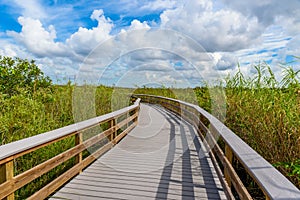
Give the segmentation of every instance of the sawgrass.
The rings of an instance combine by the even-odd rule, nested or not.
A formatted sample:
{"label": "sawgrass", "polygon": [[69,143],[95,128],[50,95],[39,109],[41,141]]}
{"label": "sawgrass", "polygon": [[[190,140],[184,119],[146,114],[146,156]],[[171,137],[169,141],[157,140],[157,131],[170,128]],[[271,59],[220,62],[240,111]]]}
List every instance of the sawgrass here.
{"label": "sawgrass", "polygon": [[[290,67],[286,67],[283,71],[283,81],[277,81],[269,66],[265,64],[255,66],[256,72],[255,76],[247,77],[239,71],[232,76],[228,76],[224,81],[225,85],[217,86],[225,92],[226,105],[225,124],[254,149],[276,167],[300,189],[300,97],[299,72],[295,71]],[[74,123],[72,105],[75,86],[70,84],[43,89],[34,93],[20,92],[9,97],[4,94],[0,94],[0,144],[5,144]],[[181,89],[169,88],[142,88],[132,89],[98,86],[95,91],[95,99],[91,99],[95,105],[95,111],[98,116],[110,112],[113,108],[124,106],[128,101],[122,102],[130,93],[149,94],[170,97],[197,104],[210,112],[215,103],[211,96],[212,87],[207,86],[203,87]],[[74,138],[72,137],[16,159],[15,164],[15,174],[18,174],[68,149],[74,145]],[[26,198],[71,167],[74,163],[74,159],[71,159],[16,192],[16,199],[22,199]],[[121,93],[120,97],[112,98],[113,92]],[[83,100],[82,109],[86,108]],[[82,99],[86,97],[83,92]],[[114,107],[113,104],[119,104]]]}

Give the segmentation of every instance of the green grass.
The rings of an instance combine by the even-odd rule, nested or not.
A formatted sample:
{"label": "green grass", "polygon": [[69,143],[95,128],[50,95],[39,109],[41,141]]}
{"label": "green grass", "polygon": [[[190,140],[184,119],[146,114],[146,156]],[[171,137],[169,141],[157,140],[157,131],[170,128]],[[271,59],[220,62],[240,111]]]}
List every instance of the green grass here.
{"label": "green grass", "polygon": [[[63,86],[54,86],[49,90],[40,90],[33,95],[25,92],[13,95],[9,98],[4,94],[0,94],[0,143],[1,145],[39,134],[62,127],[69,125],[74,123],[73,117],[72,106],[73,94],[75,87],[70,84]],[[40,149],[16,159],[15,158],[15,176],[61,153],[74,146],[75,142],[74,137],[70,137]],[[32,194],[44,186],[52,180],[57,177],[68,169],[73,166],[75,159],[68,160],[70,161],[65,162],[39,178],[15,192],[16,199],[24,199]],[[111,87],[99,86],[96,90],[95,104],[97,115],[101,115],[111,111],[110,104],[111,95],[113,90]],[[85,134],[85,136],[89,135],[89,137],[93,134]]]}
{"label": "green grass", "polygon": [[223,116],[222,111],[222,104],[220,108],[216,105],[217,98],[211,98],[210,92],[217,88],[221,88],[225,93],[225,97],[220,92],[220,99],[226,98],[226,114],[224,123],[256,151],[276,167],[300,189],[300,92],[299,75],[300,71],[295,71],[290,67],[283,68],[283,77],[282,81],[277,81],[269,66],[265,64],[254,66],[256,73],[253,77],[248,77],[242,74],[240,70],[232,76],[228,76],[225,80],[226,84],[222,86],[202,87],[194,88],[192,92],[181,89],[167,88],[140,88],[135,91],[138,93],[165,96],[182,100],[189,102],[194,103],[195,99],[191,93],[195,94],[199,105],[210,112],[214,109],[217,109],[214,114],[218,117]]}
{"label": "green grass", "polygon": [[[283,81],[277,81],[268,65],[263,64],[254,67],[258,71],[254,77],[247,77],[239,71],[234,75],[226,78],[226,84],[219,86],[225,93],[221,98],[226,98],[226,114],[224,123],[260,154],[275,166],[300,189],[300,89],[298,73],[288,67],[283,70]],[[0,94],[0,144],[5,144],[74,123],[72,105],[75,86],[69,84],[64,86],[55,86],[30,93],[21,90],[16,94],[9,97],[5,94]],[[131,92],[142,94],[150,94],[169,97],[178,99],[196,104],[211,112],[213,108],[218,118],[223,114],[218,115],[218,109],[222,110],[224,105],[213,107],[218,102],[217,98],[212,99],[211,91],[219,87],[202,87],[181,89],[169,88],[145,88],[129,89],[100,86],[95,89],[95,99],[91,98],[89,103],[94,105],[93,109],[98,116],[128,105],[128,96]],[[64,151],[74,145],[74,138],[70,137],[62,142],[56,143],[30,154],[17,159],[15,166],[15,174],[18,174]],[[72,166],[75,160],[70,160],[29,184],[16,192],[17,199],[24,199]],[[89,86],[85,86],[77,91],[82,100],[79,104],[83,112],[86,107],[86,91]],[[84,120],[91,115],[82,115]]]}

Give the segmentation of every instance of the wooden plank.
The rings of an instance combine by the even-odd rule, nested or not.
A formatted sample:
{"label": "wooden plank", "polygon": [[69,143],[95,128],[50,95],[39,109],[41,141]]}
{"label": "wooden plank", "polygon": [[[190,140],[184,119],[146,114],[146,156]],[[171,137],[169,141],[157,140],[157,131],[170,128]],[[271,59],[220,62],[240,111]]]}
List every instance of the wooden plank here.
{"label": "wooden plank", "polygon": [[130,106],[111,113],[107,114],[87,120],[74,124],[54,130],[41,134],[28,138],[20,140],[7,144],[0,146],[0,165],[16,158],[23,155],[49,144],[60,140],[64,138],[75,134],[79,131],[85,130],[92,127],[97,125],[108,121],[119,116],[136,109],[138,107],[138,103],[134,105]]}
{"label": "wooden plank", "polygon": [[[129,133],[129,135],[122,140],[111,150],[91,165],[67,184],[54,195],[53,199],[61,197],[75,199],[99,199],[103,198],[108,199],[120,198],[131,199],[205,199],[226,199],[218,177],[211,164],[206,157],[200,162],[199,157],[199,153],[201,146],[195,147],[194,138],[190,134],[191,126],[187,124],[181,124],[180,119],[175,116],[171,116],[161,113],[163,110],[147,112],[151,114],[152,124],[160,128],[159,133],[152,136],[151,131],[153,127],[148,129],[150,135],[145,134],[143,127],[144,123],[143,120],[148,120],[148,117],[140,117],[138,126]],[[157,155],[146,152],[153,152],[164,143],[170,144],[170,139],[173,134],[176,141],[176,148],[164,148],[162,152]],[[168,155],[168,151],[181,154],[172,158]],[[181,143],[182,138],[191,141],[184,146]],[[189,157],[181,155],[186,151],[190,151]],[[143,104],[139,115],[145,114]],[[145,172],[139,171],[146,168],[151,170]],[[169,122],[165,120],[165,116],[169,118]],[[130,127],[136,127],[132,123]],[[135,152],[138,148],[140,152]]]}
{"label": "wooden plank", "polygon": [[[14,168],[13,161],[10,161],[6,163],[1,165],[0,168],[0,184],[3,183],[8,182],[13,179],[14,175]],[[14,193],[10,193],[7,197],[3,198],[5,200],[14,200]]]}
{"label": "wooden plank", "polygon": [[[251,200],[252,199],[249,193],[236,173],[234,169],[231,165],[233,156],[233,154],[229,146],[225,144],[225,155],[227,159],[225,160],[224,161],[224,156],[221,152],[216,142],[212,136],[207,138],[202,138],[205,142],[210,145],[206,147],[210,148],[211,147],[218,148],[217,154],[220,160],[221,160],[224,167],[224,173],[227,184],[227,185],[223,184],[225,189],[226,188],[227,188],[227,192],[228,198],[233,198],[233,196],[230,190],[231,184],[233,180],[235,188],[236,189],[238,194],[241,199],[247,199]],[[186,109],[188,107],[183,105],[182,112],[181,114],[183,118],[187,120],[188,122],[192,124],[197,123],[193,120],[197,119],[198,122],[199,120],[193,113]],[[200,121],[200,126],[202,130],[204,130],[207,134],[211,134],[204,124]],[[219,178],[222,179],[221,175],[220,173]],[[194,125],[197,127],[198,129],[198,125]],[[206,139],[209,139],[207,143]]]}
{"label": "wooden plank", "polygon": [[[225,146],[225,155],[228,160],[230,164],[232,164],[233,156],[232,150],[230,148],[226,143]],[[226,180],[229,187],[231,187],[231,179],[230,175],[228,171],[228,168],[225,167],[224,174]]]}
{"label": "wooden plank", "polygon": [[[117,170],[113,170],[109,171],[109,170],[105,165],[101,168],[97,167],[92,169],[90,168],[83,174],[75,179],[73,180],[80,179],[91,180],[95,181],[97,180],[100,182],[106,180],[109,182],[114,182],[114,179],[117,182],[126,182],[133,184],[135,183],[140,184],[155,184],[162,180],[166,182],[170,180],[170,177],[162,175],[163,170],[157,171],[157,173],[141,173],[137,174],[133,172],[121,172]],[[171,174],[171,179],[178,180],[181,180],[180,182],[175,182],[175,183],[188,185],[192,187],[199,185],[203,187],[210,188],[217,188],[214,184],[218,179],[218,177],[211,177],[206,174],[210,172],[206,172],[203,177],[200,173],[198,175],[199,170],[194,170],[192,178],[193,179],[183,180],[182,181],[182,172],[177,174],[172,172],[167,172]],[[204,183],[204,179],[207,184],[206,186]],[[96,172],[100,170],[102,172]],[[188,174],[184,176],[189,176]]]}
{"label": "wooden plank", "polygon": [[[187,176],[194,177],[199,181],[203,180],[204,177],[207,182],[211,182],[214,183],[217,179],[218,181],[218,176],[213,174],[211,174],[211,169],[203,170],[201,168],[201,172],[200,170],[197,170],[197,174],[195,174],[195,172],[189,174],[185,172],[186,177]],[[172,173],[172,176],[175,178],[181,178],[182,174],[184,170],[177,170],[173,169],[175,170],[164,170],[164,172]],[[97,173],[96,170],[97,168],[100,169],[100,167],[97,167],[93,165],[87,172],[87,173],[92,172]],[[135,165],[137,163],[132,163],[131,165],[127,164],[128,168],[124,168],[124,171],[127,171],[129,174],[130,167],[137,166],[135,167],[140,167]],[[149,169],[150,172],[148,172],[149,176],[145,175],[144,176],[149,178],[157,176],[157,174],[153,174]],[[101,170],[111,175],[105,168]],[[157,171],[157,173],[161,173],[163,171],[161,170],[159,171]],[[151,168],[151,167],[155,168],[157,166],[152,166],[148,168],[152,169]],[[115,172],[121,176],[123,174]],[[199,168],[203,166],[198,166]],[[163,178],[163,176],[161,176],[159,177]],[[101,175],[104,175],[102,172]],[[95,175],[96,177],[96,174]]]}
{"label": "wooden plank", "polygon": [[[128,132],[132,130],[136,125],[134,122],[131,126],[126,128],[122,133],[117,136],[114,137],[113,143],[115,144],[119,142],[122,138],[126,136]],[[138,113],[135,113],[135,114],[126,119],[114,126],[115,130],[119,130],[119,129],[127,124],[128,124],[128,122],[133,120],[138,117]]]}
{"label": "wooden plank", "polygon": [[[104,193],[111,193],[115,197],[117,193],[125,195],[127,194],[134,195],[137,200],[140,196],[155,197],[164,191],[157,191],[157,184],[152,187],[150,186],[132,185],[122,184],[124,185],[117,184],[113,184],[107,183],[109,184],[98,183],[98,185],[93,184],[89,182],[82,181],[78,181],[75,183],[71,183],[66,186],[61,192],[65,192],[69,190],[76,190],[82,194],[91,194],[95,192],[94,196],[100,195]],[[165,187],[168,189],[168,196],[176,196],[181,199],[190,198],[199,199],[207,197],[207,189],[203,188],[199,189],[197,194],[194,193],[193,190],[187,191],[182,191],[182,185],[180,184],[173,183]],[[210,196],[216,196],[216,200],[219,194],[216,193],[211,193]]]}
{"label": "wooden plank", "polygon": [[80,163],[77,164],[69,170],[54,180],[45,187],[40,190],[30,197],[29,196],[28,200],[37,200],[44,199],[68,181],[78,173],[78,171],[82,170],[89,165],[94,161],[100,156],[113,147],[113,144],[110,142],[101,148],[85,159]]}
{"label": "wooden plank", "polygon": [[[79,132],[79,133],[75,135],[75,146],[82,144],[83,140],[82,132]],[[75,158],[75,163],[80,163],[82,160],[82,150]]]}
{"label": "wooden plank", "polygon": [[110,141],[114,141],[112,140],[116,137],[117,133],[117,130],[115,129],[116,121],[115,119],[111,119],[110,122],[110,127],[113,128],[113,132],[112,133],[110,136]]}
{"label": "wooden plank", "polygon": [[[162,200],[166,198],[160,198],[158,197],[140,194],[139,196],[133,195],[135,194],[130,194],[106,192],[92,192],[88,194],[84,193],[83,191],[79,191],[75,189],[68,189],[68,191],[64,192],[58,192],[57,196],[54,196],[53,200],[54,199],[60,198],[62,199],[83,200],[89,200],[106,199],[104,200],[111,199],[116,199],[121,200],[119,199],[130,200],[136,200],[134,199],[143,200],[149,200],[153,199]],[[171,200],[176,200],[180,199],[180,196],[176,195],[176,196],[171,195],[167,198]],[[188,200],[192,198],[184,198]]]}
{"label": "wooden plank", "polygon": [[[229,200],[234,200],[235,198],[231,190],[231,189],[227,183],[220,168],[219,164],[213,153],[213,151],[209,151],[209,154],[212,160],[212,162],[214,166],[220,181],[224,190],[225,194],[228,199]],[[203,134],[202,133],[203,130],[201,129],[199,125],[196,125],[198,134],[202,141],[205,146],[204,148],[209,149],[210,147],[208,143],[206,141]],[[208,128],[207,130],[206,134],[208,132]],[[202,125],[206,128],[206,126]],[[204,131],[206,130],[205,128]]]}
{"label": "wooden plank", "polygon": [[[161,180],[165,182],[170,181],[170,177],[162,175],[162,171],[160,171],[156,174],[152,173],[146,173],[148,174],[142,173],[138,174],[132,173],[127,172],[127,173],[121,172],[114,170],[109,171],[104,165],[103,168],[94,168],[92,171],[89,166],[89,171],[87,171],[79,177],[76,177],[76,180],[79,179],[102,182],[106,181],[111,182],[121,183],[125,183],[134,185],[134,183],[139,184],[139,185],[144,184],[149,185],[159,183]],[[200,171],[195,171],[193,175],[193,180],[189,181],[183,180],[182,179],[182,174],[176,174],[172,173],[171,180],[181,180],[174,183],[183,184],[191,187],[195,187],[199,186],[212,189],[213,193],[219,191],[216,189],[222,189],[222,187],[215,187],[215,183],[219,180],[217,176],[213,178],[205,174],[201,177],[200,173],[197,177],[195,174]],[[97,171],[101,171],[101,173],[97,173]]]}
{"label": "wooden plank", "polygon": [[89,139],[80,145],[78,145],[44,162],[21,174],[0,185],[0,199],[3,198],[8,195],[20,188],[47,172],[56,167],[62,163],[73,157],[84,150],[100,141],[107,136],[106,135],[106,134],[111,133],[112,129],[108,129],[102,133]]}
{"label": "wooden plank", "polygon": [[[0,164],[6,163],[15,159],[22,156],[27,154],[36,150],[44,147],[59,141],[64,139],[68,137],[70,137],[78,133],[76,132],[74,132],[62,137],[56,138],[56,139],[46,143],[44,143],[40,145],[35,146],[31,148],[29,148],[19,153],[15,154],[11,156],[9,156],[1,160],[0,159]],[[6,145],[10,145],[11,143],[7,144]],[[0,150],[1,148],[2,146],[0,146]],[[35,137],[34,135],[33,137]],[[17,140],[16,142],[18,142]],[[15,143],[14,141],[13,143]],[[17,143],[16,145],[18,145]],[[3,147],[4,146],[5,146],[4,144]]]}
{"label": "wooden plank", "polygon": [[191,107],[195,109],[204,117],[209,121],[213,130],[214,131],[221,136],[225,143],[229,145],[233,152],[235,156],[244,167],[249,174],[255,181],[264,192],[268,198],[273,199],[299,199],[300,195],[300,190],[294,185],[275,168],[250,147],[240,138],[216,118],[206,111],[198,106],[178,100],[158,96],[148,95],[133,95],[136,97],[144,98],[161,99],[170,101]]}
{"label": "wooden plank", "polygon": [[[228,183],[232,183],[236,191],[241,199],[245,199],[251,200],[252,198],[251,196],[242,182],[239,177],[235,170],[231,164],[232,161],[229,161],[227,157],[224,154],[212,135],[209,133],[207,133],[207,137],[205,139],[209,141],[211,144],[209,144],[208,142],[209,148],[210,148],[212,143],[213,144],[215,144],[212,149],[213,151],[218,157],[222,164],[224,168],[224,172],[226,172],[226,175],[228,180],[226,180],[228,185],[230,189],[230,185]],[[229,154],[233,152],[228,152],[229,150],[227,149],[227,154]],[[233,155],[228,155],[229,157]],[[229,194],[231,193],[228,190]]]}
{"label": "wooden plank", "polygon": [[115,129],[118,130],[124,126],[128,124],[128,122],[132,121],[136,118],[138,117],[138,113],[136,113],[131,116],[127,118],[115,125]]}
{"label": "wooden plank", "polygon": [[114,143],[117,143],[129,133],[135,126],[135,124],[130,125],[128,128],[127,128],[120,134],[114,139]]}
{"label": "wooden plank", "polygon": [[[108,130],[103,132],[101,136],[96,136],[82,144],[82,136],[81,131],[88,129],[115,118],[135,110],[139,107],[140,98],[133,105],[128,107],[108,114],[71,125],[29,138],[21,140],[5,145],[0,146],[0,167],[0,178],[0,198],[4,198],[5,196],[9,195],[8,199],[13,198],[13,192],[55,167],[64,162],[75,155],[76,155],[76,162],[79,163],[82,161],[82,150],[94,144],[102,139],[107,135],[111,135],[112,130],[116,131],[116,126],[115,126]],[[13,170],[13,158],[14,159],[38,149],[73,135],[75,135],[75,143],[79,145],[33,168],[13,178],[13,171],[7,170],[10,165]],[[127,123],[131,120],[137,118],[137,113],[128,119],[123,121]]]}

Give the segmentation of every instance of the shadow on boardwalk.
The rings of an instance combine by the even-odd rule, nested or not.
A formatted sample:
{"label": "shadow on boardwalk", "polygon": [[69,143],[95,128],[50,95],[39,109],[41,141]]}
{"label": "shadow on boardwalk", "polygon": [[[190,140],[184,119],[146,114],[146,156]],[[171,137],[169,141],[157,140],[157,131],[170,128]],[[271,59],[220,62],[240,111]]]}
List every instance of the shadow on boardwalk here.
{"label": "shadow on boardwalk", "polygon": [[139,125],[135,128],[118,144],[111,150],[105,154],[53,195],[50,199],[57,199],[61,198],[66,199],[143,199],[226,199],[225,194],[208,154],[204,154],[202,150],[203,146],[192,126],[175,115],[158,106],[154,105],[141,104],[141,108],[139,118]]}
{"label": "shadow on boardwalk", "polygon": [[[191,125],[181,118],[174,114],[167,111],[159,106],[153,106],[153,108],[159,111],[166,119],[171,126],[170,131],[170,144],[168,152],[167,160],[174,160],[174,162],[170,164],[166,161],[167,166],[164,167],[161,178],[158,188],[156,198],[159,199],[167,199],[168,191],[168,187],[172,181],[173,182],[180,183],[182,186],[182,195],[183,199],[196,199],[194,192],[194,187],[202,188],[206,189],[207,199],[221,199],[220,194],[214,191],[223,190],[215,184],[216,183],[210,180],[214,179],[212,170],[208,162],[208,157],[204,156],[204,153],[198,137],[195,133],[195,131]],[[176,144],[175,129],[176,125],[180,127],[180,138],[182,145],[182,173],[181,182],[171,179],[172,170],[174,166],[175,158]],[[198,155],[200,165],[199,170],[205,169],[205,174],[206,174],[203,178],[204,184],[198,184],[194,183],[193,178],[192,165],[192,161],[191,157],[193,153]],[[187,135],[188,132],[192,138],[193,144],[189,146]]]}

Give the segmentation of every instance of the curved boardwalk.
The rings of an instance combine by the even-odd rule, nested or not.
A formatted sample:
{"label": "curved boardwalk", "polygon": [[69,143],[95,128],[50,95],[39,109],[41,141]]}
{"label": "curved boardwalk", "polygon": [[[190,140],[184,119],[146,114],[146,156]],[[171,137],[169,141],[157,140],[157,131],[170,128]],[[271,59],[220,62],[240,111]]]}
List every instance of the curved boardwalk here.
{"label": "curved boardwalk", "polygon": [[140,199],[226,199],[226,197],[212,163],[201,142],[192,126],[175,115],[158,106],[154,105],[141,104],[138,126],[131,131],[124,139],[111,150],[105,154],[53,195],[50,199]]}

